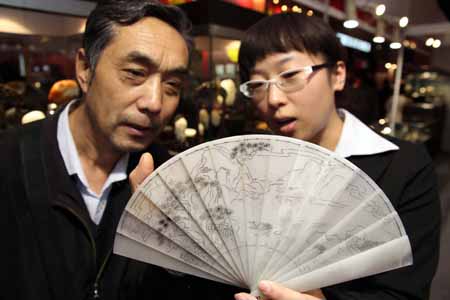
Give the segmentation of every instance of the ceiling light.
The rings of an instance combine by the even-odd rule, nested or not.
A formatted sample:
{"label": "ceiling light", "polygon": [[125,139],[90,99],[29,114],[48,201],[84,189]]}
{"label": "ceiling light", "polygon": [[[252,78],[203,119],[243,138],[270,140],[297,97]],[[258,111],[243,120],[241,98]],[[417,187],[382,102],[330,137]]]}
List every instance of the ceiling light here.
{"label": "ceiling light", "polygon": [[441,45],[441,41],[439,39],[435,39],[433,42],[432,47],[435,48],[439,48]]}
{"label": "ceiling light", "polygon": [[394,30],[392,42],[390,44],[390,48],[393,49],[400,49],[402,46],[400,36],[400,31],[398,27],[397,26]]}
{"label": "ceiling light", "polygon": [[355,2],[354,0],[347,0],[345,1],[345,5],[346,21],[342,25],[346,28],[351,29],[355,28],[359,26],[359,23],[357,19],[357,14]]}
{"label": "ceiling light", "polygon": [[386,7],[384,4],[380,4],[376,6],[375,12],[377,16],[381,16],[385,13]]}
{"label": "ceiling light", "polygon": [[425,43],[425,45],[429,47],[433,45],[434,40],[435,39],[431,37],[427,39]]}
{"label": "ceiling light", "polygon": [[376,43],[380,44],[385,42],[385,38],[382,36],[376,36],[373,38],[373,42]]}
{"label": "ceiling light", "polygon": [[403,17],[399,20],[399,25],[401,28],[405,28],[408,25],[409,21],[408,17],[405,16]]}
{"label": "ceiling light", "polygon": [[385,36],[384,38],[385,32],[385,26],[384,22],[380,19],[377,19],[375,37],[374,35],[373,42],[376,43],[384,43],[385,41]]}
{"label": "ceiling light", "polygon": [[391,42],[390,47],[392,49],[397,50],[395,49],[400,49],[402,46],[400,42]]}
{"label": "ceiling light", "polygon": [[288,8],[287,5],[282,5],[281,10],[284,12],[286,12]]}

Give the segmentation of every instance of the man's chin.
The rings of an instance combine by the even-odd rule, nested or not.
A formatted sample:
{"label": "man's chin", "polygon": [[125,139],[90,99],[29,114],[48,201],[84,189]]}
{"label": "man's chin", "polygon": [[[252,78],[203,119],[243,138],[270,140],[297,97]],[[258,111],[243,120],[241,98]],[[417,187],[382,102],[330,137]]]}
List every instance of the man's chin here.
{"label": "man's chin", "polygon": [[115,143],[115,148],[120,152],[126,153],[131,152],[131,153],[136,152],[141,152],[146,150],[150,145],[153,141],[151,140],[147,142],[140,142],[130,141]]}

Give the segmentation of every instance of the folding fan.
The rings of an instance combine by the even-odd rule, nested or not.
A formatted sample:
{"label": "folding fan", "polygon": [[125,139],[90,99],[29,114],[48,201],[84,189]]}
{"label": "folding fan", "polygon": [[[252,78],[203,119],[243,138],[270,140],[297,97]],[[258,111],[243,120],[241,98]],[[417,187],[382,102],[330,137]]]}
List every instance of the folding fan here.
{"label": "folding fan", "polygon": [[371,275],[412,264],[411,248],[401,220],[390,202],[380,188],[363,172],[348,161],[319,146],[296,139],[272,135],[245,135],[217,140],[199,145],[177,155],[156,169],[139,187],[132,196],[122,216],[117,231],[114,249],[115,253],[180,272],[250,289],[253,294],[258,294],[257,283],[262,279],[272,280],[299,291],[305,291]]}

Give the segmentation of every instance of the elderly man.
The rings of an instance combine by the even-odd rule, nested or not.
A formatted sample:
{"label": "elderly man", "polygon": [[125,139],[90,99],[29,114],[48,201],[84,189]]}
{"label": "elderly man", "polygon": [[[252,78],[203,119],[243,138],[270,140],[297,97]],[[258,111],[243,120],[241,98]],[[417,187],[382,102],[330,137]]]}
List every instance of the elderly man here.
{"label": "elderly man", "polygon": [[[90,298],[119,299],[141,298],[141,292],[148,298],[162,299],[182,295],[186,298],[197,280],[186,276],[173,276],[165,270],[112,254],[113,240],[118,221],[134,187],[159,164],[168,158],[167,153],[155,143],[155,138],[174,112],[180,99],[180,90],[188,67],[190,39],[188,35],[190,23],[178,8],[150,0],[102,1],[89,15],[83,40],[83,48],[78,51],[76,59],[76,78],[82,91],[82,97],[69,103],[54,116],[4,135],[1,141],[0,185],[2,204],[3,252],[6,266],[3,270],[2,294],[12,299],[86,299]],[[205,285],[201,281],[198,285],[211,288],[217,294],[221,286]]]}

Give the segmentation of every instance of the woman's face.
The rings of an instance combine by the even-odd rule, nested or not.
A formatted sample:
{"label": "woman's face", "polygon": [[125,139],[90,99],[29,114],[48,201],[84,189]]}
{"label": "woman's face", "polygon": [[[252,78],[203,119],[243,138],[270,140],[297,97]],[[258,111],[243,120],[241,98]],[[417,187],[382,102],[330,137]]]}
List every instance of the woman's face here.
{"label": "woman's face", "polygon": [[[333,150],[339,138],[342,126],[342,122],[337,114],[335,103],[335,92],[343,89],[345,82],[345,65],[340,61],[334,68],[322,68],[304,76],[304,87],[299,90],[288,92],[283,91],[275,84],[270,84],[264,96],[257,99],[252,99],[255,106],[274,132],[281,135],[297,138],[317,144]],[[313,56],[297,51],[272,54],[257,62],[250,76],[250,80],[268,80],[276,78],[278,74],[294,69],[326,63],[320,56]]]}

